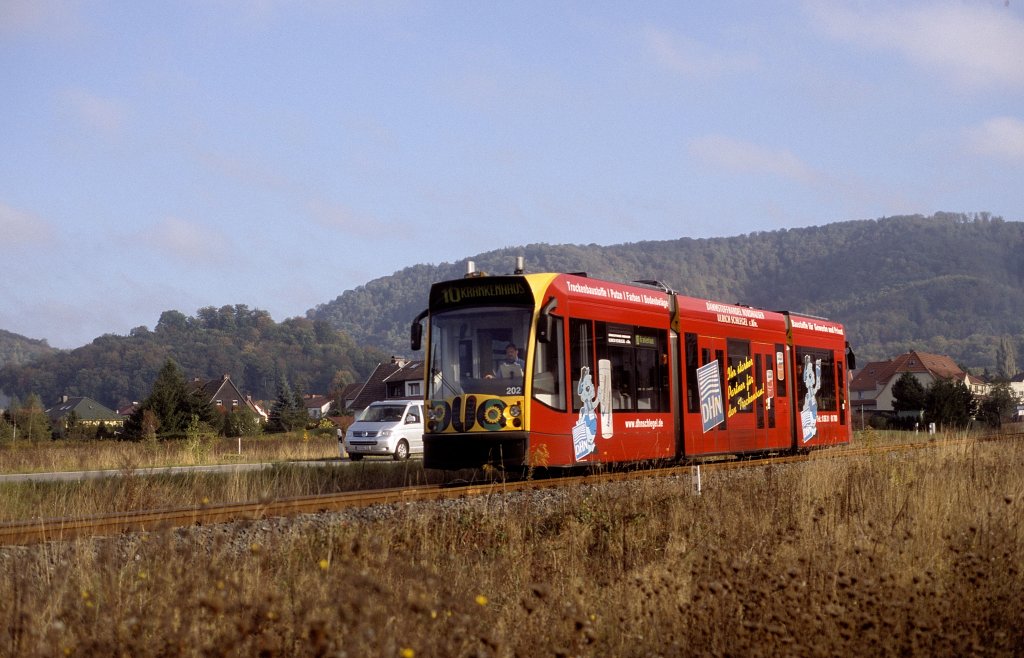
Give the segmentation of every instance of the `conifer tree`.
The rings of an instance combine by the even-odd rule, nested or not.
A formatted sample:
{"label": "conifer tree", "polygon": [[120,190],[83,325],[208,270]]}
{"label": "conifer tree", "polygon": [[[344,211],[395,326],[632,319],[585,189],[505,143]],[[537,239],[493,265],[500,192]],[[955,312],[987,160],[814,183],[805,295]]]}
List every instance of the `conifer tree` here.
{"label": "conifer tree", "polygon": [[1017,374],[1016,354],[1013,342],[1010,336],[1006,335],[1001,337],[996,353],[996,365],[1000,375],[1007,380],[1013,377]]}
{"label": "conifer tree", "polygon": [[273,432],[287,432],[304,427],[307,417],[301,392],[293,390],[283,373],[278,380],[276,399],[271,408],[266,431]]}
{"label": "conifer tree", "polygon": [[178,366],[172,359],[168,358],[156,377],[150,394],[133,413],[125,425],[126,434],[132,438],[143,438],[146,412],[150,412],[162,433],[177,434],[185,431],[194,416],[208,424],[214,420],[214,412],[207,400],[202,399],[201,395],[189,391],[186,381]]}
{"label": "conifer tree", "polygon": [[39,441],[51,438],[51,425],[43,407],[39,396],[33,393],[29,395],[14,415],[18,438],[28,440]]}
{"label": "conifer tree", "polygon": [[904,372],[892,386],[893,408],[896,412],[907,411],[921,411],[925,408],[926,394],[926,389],[912,373]]}

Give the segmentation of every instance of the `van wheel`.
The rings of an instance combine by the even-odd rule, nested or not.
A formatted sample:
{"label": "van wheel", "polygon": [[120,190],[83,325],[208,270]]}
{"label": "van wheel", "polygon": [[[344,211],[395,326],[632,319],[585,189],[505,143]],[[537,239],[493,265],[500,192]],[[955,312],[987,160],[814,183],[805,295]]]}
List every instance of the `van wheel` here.
{"label": "van wheel", "polygon": [[360,454],[354,454],[350,453],[349,455],[349,459],[354,462],[357,462],[362,460],[364,455]]}
{"label": "van wheel", "polygon": [[407,460],[409,458],[410,452],[409,446],[406,440],[402,439],[398,443],[393,457],[395,461]]}

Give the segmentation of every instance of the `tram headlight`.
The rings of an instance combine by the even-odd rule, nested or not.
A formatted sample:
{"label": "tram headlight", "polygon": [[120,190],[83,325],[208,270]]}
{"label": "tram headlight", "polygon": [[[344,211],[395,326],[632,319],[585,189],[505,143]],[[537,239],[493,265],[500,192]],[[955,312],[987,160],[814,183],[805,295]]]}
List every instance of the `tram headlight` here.
{"label": "tram headlight", "polygon": [[514,419],[521,417],[522,411],[520,404],[516,403],[509,407],[508,410],[509,416]]}

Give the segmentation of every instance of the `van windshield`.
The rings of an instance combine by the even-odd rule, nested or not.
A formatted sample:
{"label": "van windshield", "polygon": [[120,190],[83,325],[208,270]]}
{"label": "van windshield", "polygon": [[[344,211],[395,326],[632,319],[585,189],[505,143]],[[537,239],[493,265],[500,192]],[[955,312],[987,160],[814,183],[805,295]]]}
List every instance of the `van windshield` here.
{"label": "van windshield", "polygon": [[359,420],[366,422],[395,422],[403,420],[403,413],[406,408],[404,404],[398,404],[394,405],[372,405],[366,409]]}

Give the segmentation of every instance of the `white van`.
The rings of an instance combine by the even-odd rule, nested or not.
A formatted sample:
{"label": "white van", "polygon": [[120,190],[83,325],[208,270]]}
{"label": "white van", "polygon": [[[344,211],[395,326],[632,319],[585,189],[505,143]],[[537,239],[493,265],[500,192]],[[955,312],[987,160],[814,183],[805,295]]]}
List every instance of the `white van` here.
{"label": "white van", "polygon": [[371,403],[348,429],[344,441],[344,450],[352,461],[359,461],[366,455],[390,456],[397,460],[408,459],[411,453],[422,453],[423,446],[422,437],[424,427],[423,400],[386,400]]}

